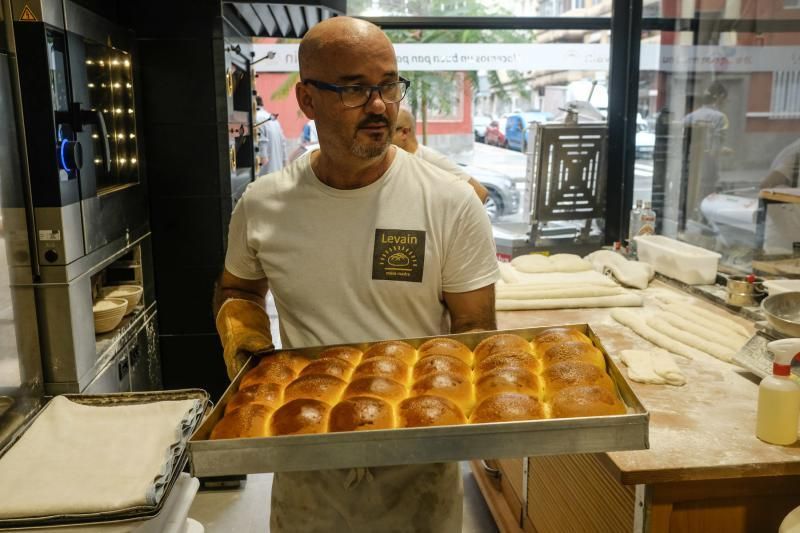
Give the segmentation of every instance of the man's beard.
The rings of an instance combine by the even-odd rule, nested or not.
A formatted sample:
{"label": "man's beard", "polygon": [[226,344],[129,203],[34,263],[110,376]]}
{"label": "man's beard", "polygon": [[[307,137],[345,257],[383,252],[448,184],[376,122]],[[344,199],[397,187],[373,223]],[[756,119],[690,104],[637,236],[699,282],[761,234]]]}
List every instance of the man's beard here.
{"label": "man's beard", "polygon": [[357,157],[368,159],[374,158],[384,154],[391,143],[391,139],[387,136],[383,142],[369,143],[362,143],[355,139],[351,146],[350,150],[353,155]]}

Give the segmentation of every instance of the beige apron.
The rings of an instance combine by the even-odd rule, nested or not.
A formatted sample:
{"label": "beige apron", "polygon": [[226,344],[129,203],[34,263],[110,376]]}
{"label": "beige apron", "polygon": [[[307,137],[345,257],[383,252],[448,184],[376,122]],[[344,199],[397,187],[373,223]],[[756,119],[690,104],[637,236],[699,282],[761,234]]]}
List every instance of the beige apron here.
{"label": "beige apron", "polygon": [[371,533],[377,531],[384,533],[461,533],[463,489],[458,463],[437,463],[432,464],[282,473],[276,473],[273,480],[270,526],[270,533],[349,533]]}

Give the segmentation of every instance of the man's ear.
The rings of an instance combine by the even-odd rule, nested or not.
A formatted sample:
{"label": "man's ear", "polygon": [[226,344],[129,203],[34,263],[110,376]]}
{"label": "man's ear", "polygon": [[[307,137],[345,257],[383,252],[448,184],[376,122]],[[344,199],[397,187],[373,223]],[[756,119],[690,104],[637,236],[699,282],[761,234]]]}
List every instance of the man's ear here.
{"label": "man's ear", "polygon": [[309,119],[313,120],[315,118],[313,101],[312,97],[305,84],[298,82],[295,86],[295,93],[299,108],[303,111],[304,115]]}

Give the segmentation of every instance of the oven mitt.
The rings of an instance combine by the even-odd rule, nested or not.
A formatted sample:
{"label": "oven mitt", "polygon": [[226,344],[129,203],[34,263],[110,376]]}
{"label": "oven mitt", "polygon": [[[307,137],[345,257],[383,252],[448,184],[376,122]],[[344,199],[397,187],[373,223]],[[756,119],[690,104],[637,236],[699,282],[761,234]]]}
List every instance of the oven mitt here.
{"label": "oven mitt", "polygon": [[224,350],[223,354],[229,379],[233,379],[245,364],[251,355],[261,355],[274,351],[274,346],[271,337],[269,319],[265,310],[253,301],[232,298],[225,301],[218,312],[216,319],[216,325]]}

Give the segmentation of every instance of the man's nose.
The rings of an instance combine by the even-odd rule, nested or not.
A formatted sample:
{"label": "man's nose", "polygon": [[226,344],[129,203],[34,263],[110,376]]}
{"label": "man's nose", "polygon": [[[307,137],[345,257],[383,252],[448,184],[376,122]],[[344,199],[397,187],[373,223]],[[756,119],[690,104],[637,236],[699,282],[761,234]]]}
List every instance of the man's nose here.
{"label": "man's nose", "polygon": [[373,89],[366,104],[365,103],[365,108],[371,113],[375,113],[375,114],[384,112],[386,109],[386,105],[382,98],[379,90]]}

